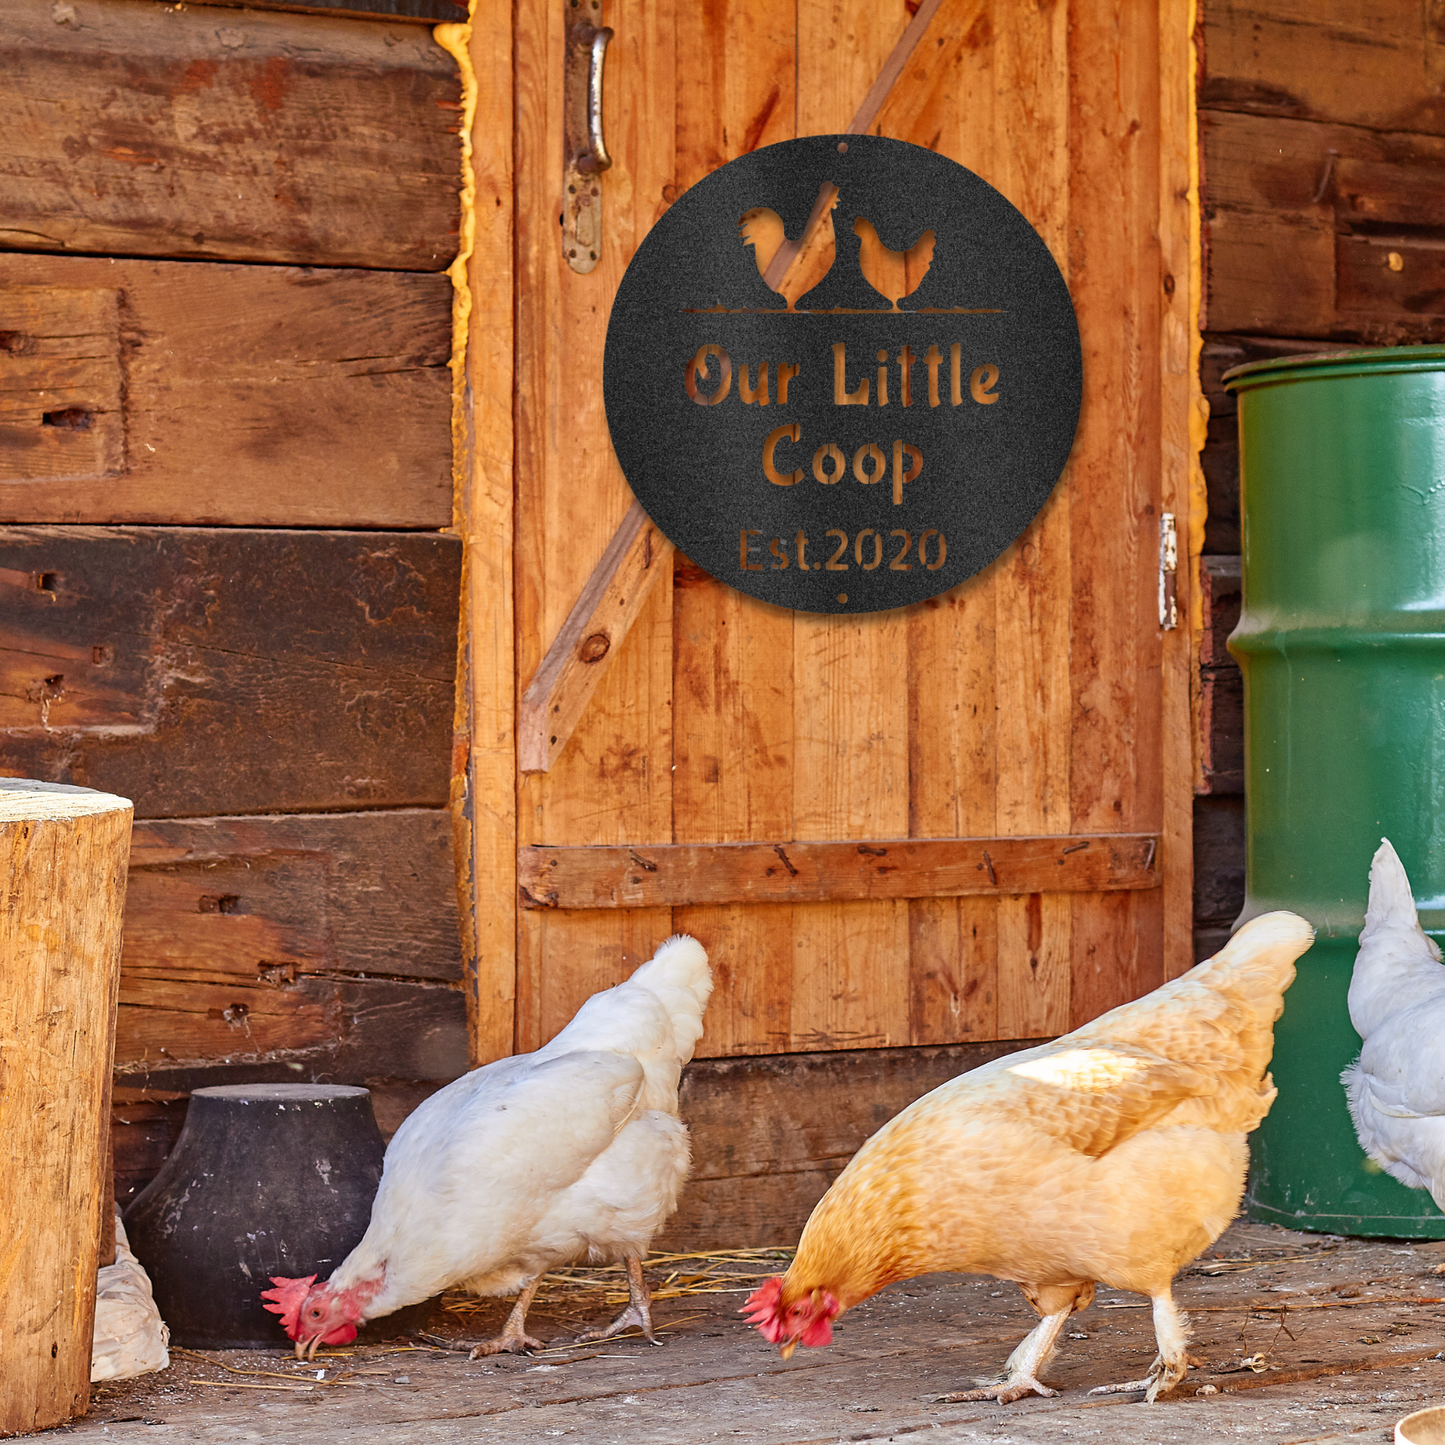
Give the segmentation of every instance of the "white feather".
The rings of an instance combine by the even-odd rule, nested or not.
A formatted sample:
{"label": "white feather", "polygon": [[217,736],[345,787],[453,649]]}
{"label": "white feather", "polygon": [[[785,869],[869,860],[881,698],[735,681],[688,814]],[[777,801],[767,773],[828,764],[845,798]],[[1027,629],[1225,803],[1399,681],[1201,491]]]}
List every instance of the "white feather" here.
{"label": "white feather", "polygon": [[503,1059],[470,1072],[426,1100],[400,1127],[388,1148],[367,1234],[330,1278],[336,1291],[382,1276],[385,1282],[366,1307],[365,1318],[375,1318],[459,1284],[483,1294],[509,1294],[549,1268],[583,1257],[601,1259],[645,1251],[654,1233],[674,1210],[691,1161],[687,1132],[678,1117],[678,1079],[702,1031],[702,1016],[713,985],[705,951],[693,938],[672,937],[624,983],[591,997],[558,1035],[536,1053]]}
{"label": "white feather", "polygon": [[1351,1020],[1364,1042],[1360,1057],[1341,1075],[1360,1145],[1379,1166],[1410,1187],[1428,1189],[1437,1205],[1445,1210],[1445,971],[1438,946],[1422,931],[1405,869],[1388,840],[1383,840],[1371,866],[1369,903],[1348,997]]}

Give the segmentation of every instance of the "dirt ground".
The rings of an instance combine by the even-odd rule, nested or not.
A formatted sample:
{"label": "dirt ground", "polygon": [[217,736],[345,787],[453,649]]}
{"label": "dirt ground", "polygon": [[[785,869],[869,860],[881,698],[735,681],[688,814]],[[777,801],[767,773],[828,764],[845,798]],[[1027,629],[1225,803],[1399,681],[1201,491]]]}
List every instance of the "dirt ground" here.
{"label": "dirt ground", "polygon": [[[1192,1314],[1195,1367],[1179,1391],[1150,1407],[1134,1396],[1088,1396],[1090,1387],[1142,1376],[1154,1355],[1149,1306],[1140,1297],[1107,1290],[1076,1320],[1045,1378],[1064,1393],[1010,1404],[931,1404],[929,1397],[995,1372],[1035,1319],[1015,1287],[983,1277],[935,1276],[892,1287],[843,1318],[830,1349],[800,1350],[786,1363],[735,1315],[753,1276],[774,1262],[741,1258],[713,1264],[707,1292],[658,1300],[654,1313],[666,1346],[656,1349],[637,1338],[566,1348],[573,1333],[616,1313],[600,1289],[562,1288],[542,1293],[527,1323],[535,1334],[558,1343],[542,1354],[477,1360],[423,1340],[331,1351],[307,1368],[288,1352],[176,1352],[167,1372],[96,1386],[90,1415],[58,1431],[96,1443],[170,1445],[284,1442],[288,1445],[453,1445],[571,1438],[589,1445],[690,1445],[735,1439],[774,1445],[886,1442],[1137,1442],[1141,1445],[1235,1441],[1280,1445],[1389,1441],[1397,1418],[1445,1399],[1445,1255],[1445,1247],[1310,1235],[1239,1222],[1178,1281],[1176,1298]],[[439,1311],[431,1337],[455,1345],[496,1332],[507,1305],[489,1302],[474,1312]],[[648,1271],[656,1287],[676,1265]]]}

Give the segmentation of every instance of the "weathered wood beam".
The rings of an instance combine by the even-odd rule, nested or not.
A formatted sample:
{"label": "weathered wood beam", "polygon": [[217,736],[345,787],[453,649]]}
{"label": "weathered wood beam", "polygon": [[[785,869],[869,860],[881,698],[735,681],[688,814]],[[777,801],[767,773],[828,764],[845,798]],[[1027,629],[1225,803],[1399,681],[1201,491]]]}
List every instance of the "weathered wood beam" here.
{"label": "weathered wood beam", "polygon": [[1205,205],[1210,220],[1205,258],[1207,277],[1204,330],[1248,336],[1388,345],[1438,342],[1445,334],[1440,228],[1445,218],[1445,138],[1408,129],[1386,131],[1316,120],[1202,109],[1198,115]]}
{"label": "weathered wood beam", "polygon": [[673,546],[648,519],[639,502],[634,502],[587,582],[521,700],[518,722],[518,764],[522,772],[547,772],[564,749],[581,716],[658,578],[670,574]]}
{"label": "weathered wood beam", "polygon": [[467,16],[467,0],[200,0],[204,5],[257,10],[292,12],[342,18],[387,20],[431,25],[437,22],[464,22]]}
{"label": "weathered wood beam", "polygon": [[512,56],[516,12],[511,0],[475,0],[469,24],[438,26],[433,36],[458,62],[464,90],[461,246],[449,273],[457,290],[453,341],[456,385],[453,395],[454,523],[465,547],[452,797],[470,1057],[474,1066],[511,1053],[514,1047],[516,977],[516,628],[514,584],[517,364],[514,269],[517,250],[513,129],[516,114],[513,66],[496,60]]}
{"label": "weathered wood beam", "polygon": [[441,274],[0,253],[0,520],[17,523],[144,523],[292,528],[434,529],[451,522],[450,391],[451,286]]}
{"label": "weathered wood beam", "polygon": [[132,798],[141,817],[343,810],[441,805],[447,803],[461,542],[438,533],[116,527],[0,527],[0,769],[15,774],[85,781]]}
{"label": "weathered wood beam", "polygon": [[1074,836],[855,841],[551,847],[523,847],[517,855],[521,906],[530,909],[644,908],[707,904],[905,899],[974,895],[988,896],[1151,889],[1159,885],[1158,836],[1151,834],[1102,834]]}
{"label": "weathered wood beam", "polygon": [[423,28],[302,15],[160,6],[117,0],[9,0],[0,10],[0,107],[7,118],[7,143],[0,151],[0,249],[206,259],[421,271],[445,270],[456,251],[459,84],[454,64]]}
{"label": "weathered wood beam", "polygon": [[[450,816],[438,807],[273,816],[190,818],[141,821],[132,833],[122,969],[129,976],[286,986],[302,973],[359,974],[398,979],[455,982],[461,980]],[[235,1053],[234,1039],[219,1054]]]}

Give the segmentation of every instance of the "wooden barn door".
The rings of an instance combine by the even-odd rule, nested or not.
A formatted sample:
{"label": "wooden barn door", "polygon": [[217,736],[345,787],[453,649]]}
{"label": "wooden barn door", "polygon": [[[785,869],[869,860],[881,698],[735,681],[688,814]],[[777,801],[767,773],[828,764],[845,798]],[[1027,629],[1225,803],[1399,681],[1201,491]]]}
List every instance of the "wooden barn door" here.
{"label": "wooden barn door", "polygon": [[[809,616],[761,604],[715,581],[655,535],[619,533],[633,500],[609,445],[600,384],[610,302],[634,249],[676,196],[720,165],[762,144],[848,128],[920,8],[900,0],[607,0],[590,16],[615,30],[606,70],[606,141],[616,164],[601,177],[601,257],[582,275],[562,256],[563,44],[576,8],[561,0],[523,0],[515,7],[478,5],[471,52],[494,57],[480,84],[477,166],[469,513],[472,853],[476,892],[474,1047],[479,1058],[540,1046],[593,991],[620,980],[674,930],[693,932],[709,949],[718,982],[700,1054],[719,1056],[1028,1038],[1059,1033],[1183,971],[1190,959],[1188,585],[1179,584],[1180,626],[1160,627],[1161,527],[1177,518],[1181,580],[1188,574],[1192,305],[1188,6],[1119,0],[942,0],[867,130],[930,147],[977,171],[1021,209],[1046,240],[1069,282],[1083,336],[1086,400],[1065,479],[1025,535],[987,571],[939,600],[865,618]],[[563,702],[589,667],[605,672],[545,771],[536,768],[538,674],[548,655],[567,674],[540,691]]]}

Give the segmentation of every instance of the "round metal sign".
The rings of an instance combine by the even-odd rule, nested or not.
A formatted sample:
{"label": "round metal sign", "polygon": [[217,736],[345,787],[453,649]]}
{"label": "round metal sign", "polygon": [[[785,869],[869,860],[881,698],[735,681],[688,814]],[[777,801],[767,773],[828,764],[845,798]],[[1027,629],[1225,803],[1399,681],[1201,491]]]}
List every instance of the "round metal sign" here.
{"label": "round metal sign", "polygon": [[682,552],[718,579],[767,602],[816,613],[867,612],[903,606],[940,594],[979,572],[1015,541],[1047,499],[1069,455],[1079,414],[1083,371],[1077,322],[1063,277],[1040,236],[1002,195],[969,170],[922,147],[872,136],[819,136],[769,146],[723,166],[677,199],[648,234],[627,269],[612,308],[605,352],[604,395],[613,447],[633,491],[657,526]]}

